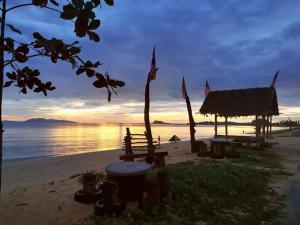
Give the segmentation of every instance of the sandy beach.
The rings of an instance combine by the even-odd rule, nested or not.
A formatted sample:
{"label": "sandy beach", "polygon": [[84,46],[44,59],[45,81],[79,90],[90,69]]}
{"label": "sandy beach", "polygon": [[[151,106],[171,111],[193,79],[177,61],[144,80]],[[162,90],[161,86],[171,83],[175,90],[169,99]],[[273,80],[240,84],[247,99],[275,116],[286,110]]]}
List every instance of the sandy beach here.
{"label": "sandy beach", "polygon": [[[123,152],[120,150],[107,151],[66,156],[5,161],[3,167],[3,192],[1,197],[0,216],[0,224],[10,225],[41,224],[46,225],[55,224],[59,225],[70,224],[90,215],[93,211],[92,205],[81,204],[73,201],[73,193],[81,188],[81,184],[78,183],[78,177],[72,178],[72,177],[84,172],[94,170],[99,172],[104,171],[105,166],[112,162],[119,161],[119,156]],[[274,151],[280,154],[284,154],[288,160],[285,160],[285,165],[290,172],[294,173],[300,165],[300,138],[294,137],[275,137],[269,141],[279,143],[267,151]],[[169,155],[166,159],[167,164],[190,160],[201,160],[194,154],[190,153],[190,149],[189,142],[181,142],[176,144],[162,144],[160,151],[168,151]],[[300,177],[295,175],[290,177],[287,181],[280,186],[280,191],[289,193],[289,185]]]}

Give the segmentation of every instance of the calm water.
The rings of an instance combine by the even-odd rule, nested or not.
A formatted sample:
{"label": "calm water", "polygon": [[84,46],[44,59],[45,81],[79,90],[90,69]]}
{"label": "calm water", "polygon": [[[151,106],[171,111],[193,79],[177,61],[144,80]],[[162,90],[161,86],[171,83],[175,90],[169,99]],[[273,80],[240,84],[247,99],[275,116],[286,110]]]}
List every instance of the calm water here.
{"label": "calm water", "polygon": [[[143,125],[121,125],[64,125],[41,127],[6,127],[4,135],[4,159],[12,159],[50,156],[67,155],[88,152],[101,151],[121,148],[122,144],[122,140],[126,132],[126,127],[129,126],[133,134],[134,133],[143,133],[145,129]],[[189,126],[163,125],[152,125],[152,129],[153,137],[155,138],[160,135],[162,143],[168,141],[171,136],[175,134],[183,140],[189,140]],[[196,138],[207,138],[213,136],[214,132],[213,126],[197,126]],[[254,132],[254,128],[246,126],[229,126],[229,134],[242,135],[244,130],[245,134]],[[224,133],[224,127],[220,126],[218,130],[220,134]]]}

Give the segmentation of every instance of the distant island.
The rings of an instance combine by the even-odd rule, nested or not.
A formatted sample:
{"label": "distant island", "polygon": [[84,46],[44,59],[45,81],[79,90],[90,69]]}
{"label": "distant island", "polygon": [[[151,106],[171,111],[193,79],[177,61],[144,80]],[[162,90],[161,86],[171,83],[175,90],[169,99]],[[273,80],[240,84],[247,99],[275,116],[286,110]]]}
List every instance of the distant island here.
{"label": "distant island", "polygon": [[[255,124],[256,123],[250,122],[234,122],[228,121],[228,125],[243,126],[254,126]],[[153,121],[153,124],[160,125],[189,125],[189,123],[170,123],[158,120]],[[212,121],[205,121],[201,122],[195,122],[196,125],[214,125],[214,122]],[[225,122],[218,122],[219,125],[225,125]]]}
{"label": "distant island", "polygon": [[171,123],[167,123],[163,121],[157,120],[153,121],[153,124],[169,124]]}
{"label": "distant island", "polygon": [[33,118],[23,121],[12,121],[4,120],[3,122],[4,126],[40,126],[57,125],[66,125],[77,124],[77,122],[65,120],[48,119],[42,118]]}

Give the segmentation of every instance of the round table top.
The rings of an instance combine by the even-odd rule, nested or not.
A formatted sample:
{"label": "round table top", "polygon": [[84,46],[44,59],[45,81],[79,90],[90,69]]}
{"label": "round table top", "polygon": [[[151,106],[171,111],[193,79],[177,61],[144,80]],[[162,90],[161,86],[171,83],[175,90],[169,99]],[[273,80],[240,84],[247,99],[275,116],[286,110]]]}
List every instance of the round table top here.
{"label": "round table top", "polygon": [[214,142],[224,143],[225,142],[229,142],[229,139],[223,138],[212,138],[210,139],[209,140],[209,141]]}
{"label": "round table top", "polygon": [[105,170],[108,175],[119,176],[127,176],[142,175],[147,173],[147,171],[151,169],[151,165],[145,162],[126,161],[122,161],[120,162],[112,163],[106,166],[105,169]]}

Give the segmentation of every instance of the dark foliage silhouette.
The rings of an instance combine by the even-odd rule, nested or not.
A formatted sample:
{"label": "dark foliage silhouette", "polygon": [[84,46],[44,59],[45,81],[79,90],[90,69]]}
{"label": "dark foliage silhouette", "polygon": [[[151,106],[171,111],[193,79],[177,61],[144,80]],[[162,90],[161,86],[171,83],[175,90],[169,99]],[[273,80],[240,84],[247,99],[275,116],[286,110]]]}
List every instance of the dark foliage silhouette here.
{"label": "dark foliage silhouette", "polygon": [[[22,36],[22,31],[13,25],[6,23],[6,17],[15,10],[21,8],[29,6],[38,7],[42,10],[50,10],[58,13],[61,19],[65,20],[69,20],[74,27],[74,32],[76,36],[82,38],[87,37],[92,41],[99,42],[101,37],[94,31],[101,25],[100,20],[96,18],[95,10],[101,7],[103,1],[99,0],[92,0],[88,1],[80,0],[75,0],[65,1],[66,4],[61,6],[57,0],[33,0],[26,3],[13,6],[7,6],[7,0],[0,0],[1,4],[1,15],[0,20],[1,24],[0,43],[0,113],[1,127],[0,150],[0,159],[1,163],[0,167],[2,167],[2,137],[3,133],[2,116],[2,106],[3,88],[9,87],[13,85],[18,88],[22,94],[27,94],[29,90],[39,93],[43,93],[46,97],[48,92],[56,89],[50,80],[45,82],[40,79],[40,72],[37,68],[32,68],[27,64],[30,59],[38,57],[48,58],[53,64],[62,61],[70,64],[73,70],[75,70],[77,75],[84,74],[89,78],[94,78],[93,86],[97,88],[106,88],[108,93],[108,100],[109,102],[113,91],[117,95],[116,89],[125,85],[124,81],[115,80],[111,78],[107,72],[103,74],[96,69],[103,64],[99,61],[94,62],[82,59],[79,54],[81,51],[78,40],[71,43],[67,43],[55,37],[45,37],[38,32],[33,32],[33,40],[29,43],[23,43],[14,39],[5,33],[7,27],[13,32]],[[106,4],[112,6],[115,2],[112,0],[103,0]],[[6,78],[4,78],[4,70],[6,73]],[[1,178],[0,180],[0,189],[1,187]],[[1,176],[1,168],[0,170],[0,178]]]}

